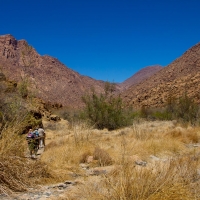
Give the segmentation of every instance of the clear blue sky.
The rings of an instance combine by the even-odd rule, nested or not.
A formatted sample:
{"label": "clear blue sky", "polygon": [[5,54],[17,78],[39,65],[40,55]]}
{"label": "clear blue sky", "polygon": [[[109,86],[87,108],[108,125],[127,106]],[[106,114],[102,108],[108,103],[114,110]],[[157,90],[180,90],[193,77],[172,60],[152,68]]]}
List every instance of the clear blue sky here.
{"label": "clear blue sky", "polygon": [[169,64],[174,60],[179,57],[188,49],[200,41],[200,0],[8,0],[0,0],[0,35],[8,34],[12,34],[17,40],[24,39],[37,50],[40,55],[49,55],[57,58],[67,66],[83,75],[86,75],[99,80],[121,82],[128,78],[142,68],[151,65],[158,64],[165,66]]}

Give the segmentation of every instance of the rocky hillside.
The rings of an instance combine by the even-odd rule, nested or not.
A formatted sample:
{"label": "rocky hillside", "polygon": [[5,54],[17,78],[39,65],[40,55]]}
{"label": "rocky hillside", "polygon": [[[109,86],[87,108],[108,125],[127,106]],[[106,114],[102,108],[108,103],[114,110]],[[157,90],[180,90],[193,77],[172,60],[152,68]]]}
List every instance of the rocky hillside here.
{"label": "rocky hillside", "polygon": [[122,89],[127,89],[131,86],[135,85],[148,78],[162,69],[163,68],[159,65],[154,65],[156,66],[149,66],[142,69],[126,80],[122,83],[120,85]]}
{"label": "rocky hillside", "polygon": [[127,105],[135,107],[140,107],[143,105],[151,107],[161,107],[165,105],[169,96],[172,96],[176,98],[182,96],[186,91],[188,96],[193,98],[196,102],[200,103],[199,93],[200,89],[200,42],[187,51],[180,57],[166,67],[161,70],[144,81],[135,86],[129,88],[129,89],[122,93],[122,97],[125,101]]}
{"label": "rocky hillside", "polygon": [[33,47],[29,46],[25,40],[17,40],[11,35],[4,35],[0,37],[0,70],[11,80],[19,81],[26,80],[28,84],[29,89],[31,89],[33,94],[47,102],[54,103],[62,104],[64,106],[75,107],[80,107],[82,103],[81,97],[92,88],[98,92],[102,92],[104,88],[104,81],[98,81],[89,77],[80,75],[80,74],[68,68],[57,59],[47,55],[43,56],[39,55]]}

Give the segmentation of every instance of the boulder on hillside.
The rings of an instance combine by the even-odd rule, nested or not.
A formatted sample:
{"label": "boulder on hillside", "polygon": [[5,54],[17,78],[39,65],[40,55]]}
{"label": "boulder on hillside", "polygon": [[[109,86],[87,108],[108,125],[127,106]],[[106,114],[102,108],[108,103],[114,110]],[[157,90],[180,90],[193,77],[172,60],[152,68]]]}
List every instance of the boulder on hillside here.
{"label": "boulder on hillside", "polygon": [[55,115],[50,115],[49,119],[53,121],[60,121],[61,120],[59,116]]}

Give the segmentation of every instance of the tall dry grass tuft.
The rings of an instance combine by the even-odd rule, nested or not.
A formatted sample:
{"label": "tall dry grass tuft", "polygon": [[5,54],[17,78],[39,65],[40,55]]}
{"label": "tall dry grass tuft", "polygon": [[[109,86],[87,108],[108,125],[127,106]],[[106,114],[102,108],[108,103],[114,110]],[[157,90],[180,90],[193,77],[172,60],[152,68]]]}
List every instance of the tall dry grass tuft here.
{"label": "tall dry grass tuft", "polygon": [[23,144],[22,139],[16,132],[16,131],[13,126],[8,126],[7,129],[4,129],[1,134],[0,145],[0,178],[1,185],[0,188],[0,193],[9,193],[12,191],[21,191],[25,189],[26,187],[23,180],[23,176],[20,172],[24,165],[21,159],[22,156],[24,151],[24,146],[21,144]]}
{"label": "tall dry grass tuft", "polygon": [[89,141],[90,135],[91,135],[92,125],[91,127],[88,123],[80,122],[74,122],[76,123],[72,123],[72,128],[71,126],[72,130],[74,139],[74,142],[77,147],[81,147],[79,146],[84,145],[85,142]]}
{"label": "tall dry grass tuft", "polygon": [[25,148],[24,143],[24,138],[21,136],[19,136],[18,131],[15,126],[8,126],[8,127],[4,129],[1,133],[0,146],[0,155],[5,155],[19,156],[23,156]]}
{"label": "tall dry grass tuft", "polygon": [[21,170],[24,170],[24,162],[19,158],[15,158],[9,157],[11,158],[3,157],[1,155],[0,168],[0,193],[6,194],[6,195],[10,194],[14,191],[17,192],[21,191],[25,191],[27,188],[27,183],[24,179],[24,172]]}
{"label": "tall dry grass tuft", "polygon": [[98,160],[100,166],[104,166],[111,165],[113,163],[112,159],[108,153],[104,150],[98,147],[96,147],[94,151],[93,156],[95,160]]}
{"label": "tall dry grass tuft", "polygon": [[115,199],[119,198],[124,199],[150,199],[154,200],[159,199],[180,199],[184,197],[184,199],[191,199],[197,194],[193,194],[192,189],[193,185],[197,179],[196,162],[188,162],[188,160],[185,161],[181,159],[176,160],[172,160],[165,164],[161,163],[154,167],[149,169],[143,168],[138,168],[133,165],[123,165],[121,169],[114,173],[112,176],[106,177],[105,185],[107,189],[107,193],[108,199]]}

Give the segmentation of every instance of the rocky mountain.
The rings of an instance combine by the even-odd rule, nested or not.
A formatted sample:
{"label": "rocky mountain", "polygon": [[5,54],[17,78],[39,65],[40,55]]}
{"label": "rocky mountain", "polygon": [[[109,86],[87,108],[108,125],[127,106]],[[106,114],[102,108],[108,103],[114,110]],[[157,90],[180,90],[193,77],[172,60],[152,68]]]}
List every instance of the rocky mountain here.
{"label": "rocky mountain", "polygon": [[132,76],[120,84],[121,87],[124,91],[124,89],[128,89],[131,86],[135,85],[148,78],[162,69],[163,68],[159,65],[154,65],[156,66],[149,66],[144,68],[140,70]]}
{"label": "rocky mountain", "polygon": [[[22,82],[26,84],[33,95],[40,98],[46,102],[54,103],[74,108],[82,107],[82,102],[81,97],[85,94],[92,88],[99,93],[104,91],[105,83],[80,74],[67,67],[58,60],[57,59],[47,55],[42,56],[38,54],[36,50],[32,47],[24,40],[17,40],[11,35],[0,36],[0,70],[9,80],[13,80],[17,82]],[[160,107],[165,105],[169,96],[177,98],[183,95],[185,92],[196,101],[200,103],[199,93],[200,89],[200,42],[187,51],[179,58],[166,67],[162,68],[161,66],[151,66],[143,69],[119,85],[117,85],[117,90],[121,90],[121,96],[127,105],[135,107],[147,106],[152,107]]]}
{"label": "rocky mountain", "polygon": [[135,107],[147,106],[152,107],[160,107],[165,106],[167,101],[168,97],[172,97],[177,98],[185,94],[185,91],[189,97],[193,98],[196,102],[200,103],[199,93],[200,89],[200,43],[198,43],[183,54],[183,55],[161,70],[144,81],[135,86],[131,87],[127,90],[121,95],[127,105]]}
{"label": "rocky mountain", "polygon": [[73,108],[80,107],[82,104],[81,97],[92,88],[97,92],[103,92],[104,88],[104,82],[96,80],[86,76],[83,76],[67,67],[58,60],[57,59],[47,55],[42,56],[38,54],[34,48],[28,45],[28,43],[24,40],[17,40],[11,35],[4,35],[0,37],[0,70],[5,74],[8,79],[18,81],[16,82],[22,81],[28,85],[34,95],[42,99],[47,102],[61,104],[64,106],[75,107]]}

